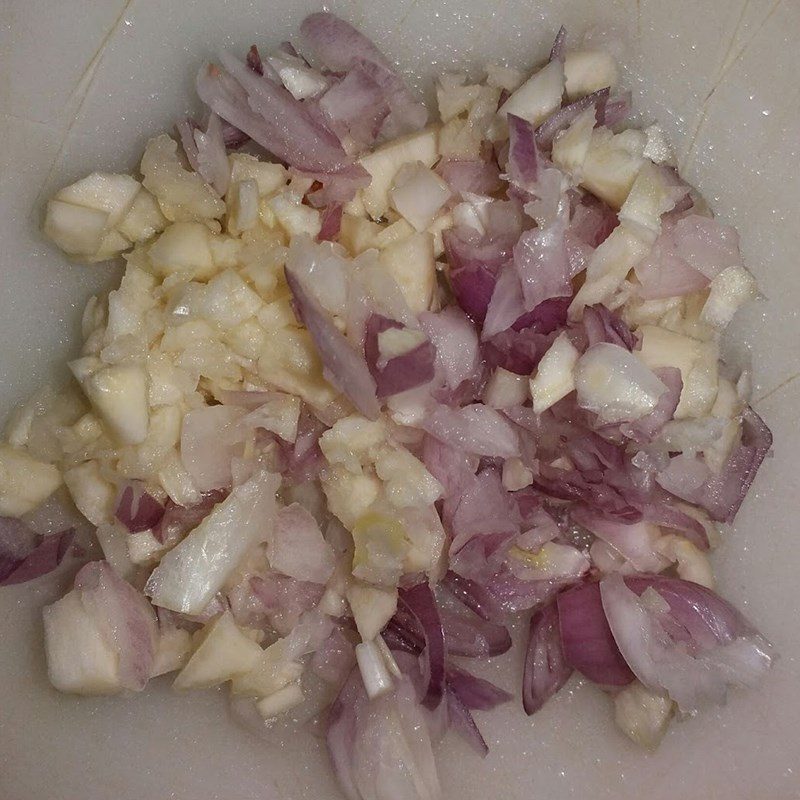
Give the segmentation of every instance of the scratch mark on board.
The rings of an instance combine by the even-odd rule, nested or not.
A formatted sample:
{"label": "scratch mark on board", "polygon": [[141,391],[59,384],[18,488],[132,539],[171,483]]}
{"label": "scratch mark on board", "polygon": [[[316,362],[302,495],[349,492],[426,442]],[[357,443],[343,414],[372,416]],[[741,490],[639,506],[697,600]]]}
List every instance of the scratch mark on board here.
{"label": "scratch mark on board", "polygon": [[800,371],[788,377],[776,386],[769,390],[763,395],[753,401],[752,406],[760,405],[791,384],[800,377]]}
{"label": "scratch mark on board", "polygon": [[90,60],[77,81],[66,102],[66,107],[76,104],[63,130],[54,159],[41,186],[34,203],[34,213],[36,213],[55,173],[60,164],[72,131],[80,116],[93,84],[100,64],[111,40],[123,21],[126,14],[134,0],[125,0],[119,12],[112,25],[103,37]]}
{"label": "scratch mark on board", "polygon": [[774,15],[784,0],[775,0],[771,8],[747,40],[732,57],[734,46],[744,19],[746,10],[751,0],[745,0],[725,54],[715,77],[701,105],[699,116],[685,153],[681,160],[680,171],[686,170],[695,154],[697,145],[708,118],[710,104],[717,91],[728,76],[735,65],[739,63],[754,42],[765,26]]}

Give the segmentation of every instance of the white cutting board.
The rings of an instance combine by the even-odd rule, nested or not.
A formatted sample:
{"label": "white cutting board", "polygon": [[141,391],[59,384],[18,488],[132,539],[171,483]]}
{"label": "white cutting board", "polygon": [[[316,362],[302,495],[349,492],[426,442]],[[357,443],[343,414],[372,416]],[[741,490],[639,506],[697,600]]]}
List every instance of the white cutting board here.
{"label": "white cutting board", "polygon": [[[445,797],[475,800],[489,796],[509,800],[593,798],[668,800],[788,800],[800,797],[800,693],[797,574],[800,569],[799,500],[800,402],[800,270],[798,134],[800,130],[800,4],[794,0],[536,0],[448,2],[332,2],[331,8],[361,27],[413,76],[503,58],[522,66],[541,58],[562,21],[576,36],[597,25],[621,42],[638,108],[646,120],[661,118],[678,148],[687,177],[701,187],[717,211],[740,228],[743,251],[768,300],[740,314],[737,339],[752,346],[756,377],[755,406],[775,432],[776,457],[766,462],[735,527],[715,558],[722,592],[740,606],[776,645],[782,657],[761,691],[734,694],[726,708],[673,727],[656,755],[644,755],[614,730],[607,700],[598,690],[574,683],[534,718],[526,718],[517,704],[479,719],[492,751],[483,763],[457,742],[446,742],[439,759]],[[314,3],[185,0],[0,0],[0,414],[52,376],[64,376],[64,359],[73,353],[80,311],[89,294],[109,286],[118,274],[115,266],[70,266],[37,232],[43,197],[96,167],[108,171],[135,166],[148,136],[159,132],[193,106],[193,77],[199,63],[224,47],[269,46],[288,36]],[[322,746],[308,737],[269,747],[228,722],[221,693],[174,694],[159,680],[140,697],[83,700],[51,691],[44,676],[39,608],[56,597],[60,587],[39,583],[0,591],[0,800],[227,800],[337,797]],[[501,681],[517,692],[519,665]]]}

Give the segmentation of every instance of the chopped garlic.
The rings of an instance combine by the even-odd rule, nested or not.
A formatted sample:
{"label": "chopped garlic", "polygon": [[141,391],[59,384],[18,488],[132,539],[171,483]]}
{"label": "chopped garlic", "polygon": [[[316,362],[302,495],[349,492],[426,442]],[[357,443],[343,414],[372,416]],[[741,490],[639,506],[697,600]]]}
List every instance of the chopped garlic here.
{"label": "chopped garlic", "polygon": [[374,219],[382,218],[389,206],[389,191],[397,173],[404,164],[418,162],[429,168],[437,161],[437,133],[435,129],[430,128],[393,141],[375,149],[361,158],[360,163],[371,176],[371,182],[362,192],[363,203],[368,214]]}
{"label": "chopped garlic", "polygon": [[535,73],[512,94],[499,110],[499,115],[514,114],[538,126],[554,111],[560,106],[565,84],[564,65],[557,58]]}
{"label": "chopped garlic", "polygon": [[113,484],[102,476],[99,465],[97,461],[89,461],[67,470],[64,474],[64,481],[77,508],[92,524],[98,526],[111,521],[114,513],[117,490]]}
{"label": "chopped garlic", "polygon": [[506,460],[503,465],[502,480],[504,488],[508,491],[517,491],[531,485],[533,481],[533,473],[519,458],[515,457]]}
{"label": "chopped garlic", "polygon": [[674,709],[674,704],[669,698],[655,693],[646,688],[639,681],[635,681],[614,696],[615,720],[620,729],[634,742],[649,750],[654,750],[663,738]]}
{"label": "chopped garlic", "polygon": [[26,452],[0,443],[0,515],[17,517],[33,510],[59,487],[62,481],[61,474],[56,466],[36,460]]}
{"label": "chopped garlic", "polygon": [[530,380],[530,392],[533,399],[533,408],[536,413],[541,413],[575,389],[575,382],[574,371],[580,354],[571,342],[566,333],[561,333],[556,339],[540,361],[536,373]]}
{"label": "chopped garlic", "polygon": [[226,612],[195,634],[194,651],[173,682],[173,688],[180,690],[211,687],[245,674],[257,663],[263,650],[236,625],[230,612]]}
{"label": "chopped garlic", "polygon": [[265,719],[269,719],[287,711],[301,704],[305,698],[299,684],[291,684],[276,692],[260,700],[255,704],[258,711]]}
{"label": "chopped garlic", "polygon": [[441,497],[444,490],[440,483],[433,477],[420,460],[403,447],[387,448],[375,457],[375,469],[377,474],[385,484],[386,497],[391,504],[399,508],[410,506],[420,507],[430,505]]}
{"label": "chopped garlic", "polygon": [[524,404],[530,395],[529,380],[527,376],[514,373],[499,367],[494,372],[485,387],[482,400],[487,405],[497,409],[508,408]]}
{"label": "chopped garlic", "polygon": [[437,282],[434,255],[434,244],[433,237],[429,232],[413,233],[409,236],[383,247],[380,256],[380,262],[397,284],[410,310],[415,314],[428,310],[431,306]]}
{"label": "chopped garlic", "polygon": [[370,641],[378,635],[395,613],[398,598],[396,589],[384,589],[359,582],[355,582],[347,589],[346,597],[362,640]]}
{"label": "chopped garlic", "polygon": [[596,91],[608,87],[613,89],[619,81],[619,71],[613,56],[606,51],[590,49],[567,52],[564,61],[565,86],[568,99],[572,101]]}

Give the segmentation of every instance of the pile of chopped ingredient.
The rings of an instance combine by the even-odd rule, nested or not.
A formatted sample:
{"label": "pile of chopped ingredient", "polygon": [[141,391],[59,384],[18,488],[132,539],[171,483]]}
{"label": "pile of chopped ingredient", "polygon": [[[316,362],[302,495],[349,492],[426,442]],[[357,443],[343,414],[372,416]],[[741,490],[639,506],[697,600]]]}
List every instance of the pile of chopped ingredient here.
{"label": "pile of chopped ingredient", "polygon": [[196,84],[208,116],[148,141],[140,176],[94,173],[57,193],[47,206],[45,233],[69,255],[94,263],[122,255],[127,265],[119,288],[85,307],[82,356],[69,364],[75,380],[60,393],[45,389],[13,414],[0,449],[0,580],[7,585],[51,572],[71,550],[77,509],[95,529],[104,559],[82,565],[68,594],[43,611],[50,680],[61,691],[91,694],[142,691],[151,678],[171,672],[180,691],[229,684],[234,709],[251,721],[279,717],[324,724],[333,767],[344,793],[354,800],[441,797],[432,748],[450,727],[484,755],[488,750],[472,715],[513,699],[510,694],[474,674],[469,662],[509,651],[511,622],[522,619],[529,631],[523,676],[508,673],[532,715],[576,672],[609,694],[621,730],[648,749],[657,745],[671,719],[723,701],[730,686],[755,685],[771,665],[771,646],[714,589],[707,553],[719,541],[718,523],[731,523],[772,443],[769,429],[748,405],[749,377],[720,362],[719,338],[739,307],[758,293],[732,228],[716,220],[697,191],[678,176],[669,146],[658,127],[626,128],[631,96],[617,90],[618,68],[605,51],[566,51],[563,28],[546,63],[531,74],[491,65],[482,84],[448,73],[436,83],[440,120],[435,123],[373,43],[332,14],[317,13],[303,21],[296,44],[202,66]]}

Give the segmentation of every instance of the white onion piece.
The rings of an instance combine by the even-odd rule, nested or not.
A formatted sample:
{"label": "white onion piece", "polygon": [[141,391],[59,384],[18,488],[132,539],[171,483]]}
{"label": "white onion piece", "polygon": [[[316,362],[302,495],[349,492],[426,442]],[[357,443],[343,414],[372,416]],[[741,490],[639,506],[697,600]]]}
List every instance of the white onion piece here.
{"label": "white onion piece", "polygon": [[666,387],[658,378],[636,355],[617,345],[600,343],[590,348],[577,362],[575,370],[575,380],[579,405],[598,414],[604,422],[618,422],[639,419],[654,409],[662,393],[666,391]]}
{"label": "white onion piece", "polygon": [[292,238],[287,261],[287,269],[298,276],[309,292],[329,313],[340,316],[346,314],[347,308],[349,263],[342,254],[341,248],[327,242],[314,242],[310,236],[303,235]]}
{"label": "white onion piece", "polygon": [[295,503],[282,509],[277,513],[273,527],[267,538],[268,544],[267,553],[270,564],[274,569],[298,580],[324,584],[333,572],[335,560],[333,549],[324,539],[317,523],[313,516],[301,505]]}
{"label": "white onion piece", "polygon": [[217,405],[198,408],[189,412],[184,416],[181,432],[181,460],[198,489],[203,492],[231,485],[231,462],[233,458],[241,455],[246,437],[246,433],[241,423],[247,413],[240,407],[228,405]]}
{"label": "white onion piece", "polygon": [[535,73],[512,94],[499,110],[499,114],[504,115],[511,113],[538,126],[548,116],[560,106],[565,86],[564,65],[559,59],[550,62],[542,69]]}
{"label": "white onion piece", "polygon": [[608,128],[600,127],[593,130],[590,145],[583,163],[581,178],[581,185],[585,188],[617,210],[621,208],[630,190],[639,171],[645,162],[642,156],[647,137],[640,131],[631,129],[615,135]]}
{"label": "white onion piece", "polygon": [[16,517],[32,511],[58,488],[62,480],[59,471],[55,466],[32,458],[26,451],[0,444],[0,515]]}
{"label": "white onion piece", "polygon": [[294,627],[286,638],[285,655],[291,659],[298,660],[304,656],[318,650],[332,632],[334,625],[331,619],[325,614],[316,609],[312,609],[303,613]]}
{"label": "white onion piece", "polygon": [[566,129],[558,133],[553,141],[552,152],[552,160],[556,166],[579,179],[591,142],[592,132],[596,124],[596,110],[594,106],[580,113],[570,124]]}
{"label": "white onion piece", "polygon": [[422,462],[404,448],[398,447],[384,450],[375,460],[375,469],[378,476],[385,484],[386,497],[391,504],[397,508],[424,508],[429,506],[443,495],[443,487],[428,471]]}
{"label": "white onion piece", "polygon": [[196,635],[201,642],[172,684],[174,689],[181,690],[211,687],[227,681],[252,669],[262,655],[262,648],[250,638],[236,625],[230,612],[225,612]]}
{"label": "white onion piece", "polygon": [[512,561],[512,571],[525,580],[549,580],[565,578],[576,578],[588,571],[590,564],[589,558],[575,547],[554,542],[547,542],[538,551],[533,553],[513,548],[511,552],[512,557],[520,566]]}
{"label": "white onion piece", "polygon": [[319,72],[311,68],[300,58],[291,55],[279,49],[274,53],[267,56],[267,61],[278,74],[282,83],[296,100],[301,100],[319,95],[327,88],[329,81]]}
{"label": "white onion piece", "polygon": [[733,265],[728,267],[715,277],[710,284],[710,292],[701,313],[701,319],[719,329],[725,328],[732,320],[737,310],[743,305],[758,296],[758,288],[754,277],[744,266]]}
{"label": "white onion piece", "polygon": [[87,377],[82,383],[85,393],[108,427],[111,433],[123,444],[141,444],[148,434],[149,414],[147,399],[147,375],[142,366],[131,364],[119,364],[97,370]]}
{"label": "white onion piece", "polygon": [[428,228],[439,211],[452,194],[446,182],[422,163],[405,164],[395,175],[393,185],[389,192],[392,205],[418,232]]}
{"label": "white onion piece", "polygon": [[101,210],[108,215],[108,225],[113,227],[120,223],[130,209],[141,187],[139,183],[129,175],[93,172],[75,183],[60,189],[55,195],[56,200],[91,209]]}
{"label": "white onion piece", "polygon": [[656,548],[667,558],[675,563],[678,576],[684,580],[690,581],[713,590],[715,584],[713,573],[707,555],[691,542],[681,536],[671,534],[661,537]]}
{"label": "white onion piece", "polygon": [[478,338],[475,328],[460,308],[451,306],[439,312],[427,312],[420,315],[419,321],[422,329],[436,348],[436,360],[437,370],[443,377],[447,387],[454,391],[464,381],[470,378],[478,371],[480,358]]}
{"label": "white onion piece", "polygon": [[174,627],[168,627],[161,630],[150,677],[154,677],[181,669],[188,661],[192,648],[192,637],[188,631]]}
{"label": "white onion piece", "polygon": [[231,689],[234,694],[239,694],[262,697],[271,695],[300,678],[302,674],[303,668],[301,664],[293,660],[287,652],[288,639],[284,638],[278,640],[261,652],[252,666],[248,671],[235,675],[232,680]]}
{"label": "white onion piece", "polygon": [[373,699],[390,691],[394,687],[392,676],[384,659],[381,651],[374,641],[367,641],[357,645],[355,649],[356,659],[365,689],[369,698]]}
{"label": "white onion piece", "polygon": [[397,589],[383,589],[363,583],[355,582],[347,589],[346,596],[360,636],[365,641],[370,641],[376,637],[396,612],[398,598]]}
{"label": "white onion piece", "polygon": [[401,678],[403,674],[391,650],[381,635],[375,637],[374,641],[378,648],[390,673],[396,678]]}
{"label": "white onion piece", "polygon": [[280,483],[280,476],[260,471],[246,483],[234,489],[225,501],[215,507],[206,519],[161,560],[147,582],[146,591],[155,605],[188,614],[199,614],[222,586],[250,546],[262,536],[272,522],[276,511],[275,493]]}
{"label": "white onion piece", "polygon": [[523,405],[529,397],[528,377],[520,375],[498,367],[494,372],[487,383],[482,396],[483,404],[496,409],[503,409]]}
{"label": "white onion piece", "polygon": [[423,428],[441,441],[473,454],[506,458],[519,455],[519,443],[517,434],[510,422],[496,410],[481,404],[474,404],[458,409],[453,409],[443,405],[436,407],[421,423]]}
{"label": "white onion piece", "polygon": [[619,71],[614,57],[608,51],[590,49],[567,52],[564,61],[565,85],[568,100],[572,101],[604,88],[614,88],[619,81]]}
{"label": "white onion piece", "polygon": [[503,487],[510,492],[517,491],[531,485],[533,480],[533,472],[523,463],[521,458],[514,458],[506,459],[503,465],[502,478]]}
{"label": "white onion piece", "polygon": [[278,392],[258,393],[263,396],[261,404],[252,411],[243,419],[242,423],[246,429],[260,428],[273,432],[286,442],[294,443],[297,437],[298,428],[302,405],[300,398],[294,395]]}
{"label": "white onion piece", "polygon": [[256,708],[264,719],[270,719],[295,707],[303,703],[305,697],[301,687],[298,683],[293,683],[262,699],[256,703]]}
{"label": "white onion piece", "polygon": [[661,169],[651,163],[646,161],[640,170],[618,215],[621,222],[626,223],[635,230],[646,240],[654,241],[661,231],[661,216],[674,207],[676,202],[686,195],[686,189],[679,186],[670,185]]}
{"label": "white onion piece", "polygon": [[118,655],[102,635],[97,625],[81,603],[79,593],[73,591],[43,610],[44,629],[49,681],[59,691],[86,694],[106,694],[115,693],[122,690]]}
{"label": "white onion piece", "polygon": [[251,229],[257,224],[259,216],[259,189],[257,180],[253,178],[248,178],[236,182],[228,193],[229,208],[227,225],[229,231],[235,235]]}
{"label": "white onion piece", "polygon": [[556,339],[539,362],[536,374],[530,379],[530,392],[533,399],[533,408],[536,413],[541,413],[575,389],[575,369],[580,354],[571,342],[566,333],[561,333]]}
{"label": "white onion piece", "polygon": [[100,525],[96,528],[96,536],[102,550],[104,558],[120,576],[126,580],[130,579],[136,571],[136,566],[130,558],[127,540],[131,533],[114,519],[113,523]]}
{"label": "white onion piece", "polygon": [[371,176],[370,184],[362,191],[364,207],[373,220],[382,217],[389,207],[389,192],[396,175],[404,164],[420,162],[429,168],[438,160],[437,143],[437,132],[433,129],[427,129],[390,142],[364,155],[360,161],[361,165]]}
{"label": "white onion piece", "polygon": [[231,168],[228,159],[222,131],[222,121],[218,115],[211,113],[205,133],[199,129],[194,131],[194,138],[197,149],[197,170],[221,197],[227,192],[230,181]]}
{"label": "white onion piece", "polygon": [[[408,234],[380,250],[380,264],[399,289],[400,298],[414,315],[425,312],[431,307],[437,286],[434,238],[430,232],[415,233],[409,228]],[[381,298],[381,303],[389,312],[389,307],[385,305],[386,296]],[[409,323],[396,315],[388,314],[396,319]]]}
{"label": "white onion piece", "polygon": [[586,271],[586,281],[577,292],[570,306],[569,313],[571,320],[581,317],[584,306],[608,302],[623,282],[631,269],[635,268],[648,254],[652,243],[649,239],[645,239],[635,230],[624,224],[619,224],[611,233],[591,254]]}
{"label": "white onion piece", "polygon": [[60,248],[69,255],[91,257],[99,250],[106,231],[109,217],[107,212],[53,199],[48,202],[44,224],[44,233]]}

